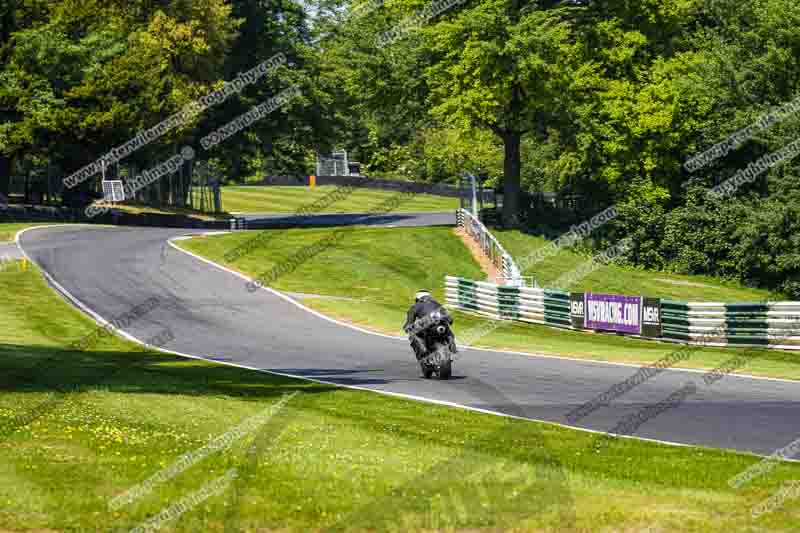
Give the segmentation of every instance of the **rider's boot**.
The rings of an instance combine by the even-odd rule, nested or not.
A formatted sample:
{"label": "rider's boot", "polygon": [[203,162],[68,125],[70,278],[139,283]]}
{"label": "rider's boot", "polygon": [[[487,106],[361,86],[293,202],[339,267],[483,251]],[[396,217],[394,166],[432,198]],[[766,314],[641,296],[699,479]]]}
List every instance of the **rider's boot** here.
{"label": "rider's boot", "polygon": [[454,338],[452,336],[449,341],[449,347],[452,353],[457,353],[458,351],[458,349]]}
{"label": "rider's boot", "polygon": [[420,339],[415,337],[411,339],[411,344],[416,356],[417,360],[422,359],[425,355],[425,348]]}

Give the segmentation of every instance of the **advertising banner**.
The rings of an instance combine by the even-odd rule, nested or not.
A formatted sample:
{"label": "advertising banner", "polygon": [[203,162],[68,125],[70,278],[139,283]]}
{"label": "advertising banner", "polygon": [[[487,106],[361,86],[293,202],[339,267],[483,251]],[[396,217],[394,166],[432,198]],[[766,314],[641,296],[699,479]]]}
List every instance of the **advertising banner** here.
{"label": "advertising banner", "polygon": [[572,327],[583,330],[585,322],[585,312],[584,314],[585,300],[584,293],[574,293],[570,293],[570,320]]}
{"label": "advertising banner", "polygon": [[585,327],[589,329],[613,331],[637,335],[641,334],[642,297],[603,294],[585,293]]}
{"label": "advertising banner", "polygon": [[661,305],[661,300],[658,298],[652,298],[644,297],[642,307],[642,335],[646,337],[657,338],[662,336]]}

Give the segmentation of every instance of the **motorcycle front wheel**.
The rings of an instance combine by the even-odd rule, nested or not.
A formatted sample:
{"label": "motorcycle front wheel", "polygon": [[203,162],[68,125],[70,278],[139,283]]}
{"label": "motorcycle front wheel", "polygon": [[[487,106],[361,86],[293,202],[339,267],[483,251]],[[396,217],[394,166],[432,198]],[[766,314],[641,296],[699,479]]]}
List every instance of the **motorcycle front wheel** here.
{"label": "motorcycle front wheel", "polygon": [[442,363],[439,367],[438,376],[440,380],[446,380],[450,378],[452,373],[452,361],[447,361],[446,363]]}
{"label": "motorcycle front wheel", "polygon": [[424,362],[420,362],[420,364],[423,376],[426,379],[430,379],[434,373],[434,369],[429,365],[425,364]]}
{"label": "motorcycle front wheel", "polygon": [[449,348],[443,344],[437,344],[436,347],[437,360],[436,369],[436,374],[440,380],[446,380],[450,378],[452,373],[452,360]]}

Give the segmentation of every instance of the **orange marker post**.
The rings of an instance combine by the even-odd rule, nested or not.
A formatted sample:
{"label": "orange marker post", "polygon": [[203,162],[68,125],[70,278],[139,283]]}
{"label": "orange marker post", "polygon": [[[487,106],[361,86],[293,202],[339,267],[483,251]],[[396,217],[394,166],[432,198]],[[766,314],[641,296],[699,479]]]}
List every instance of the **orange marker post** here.
{"label": "orange marker post", "polygon": [[316,184],[316,176],[312,175],[310,175],[309,178],[309,187],[313,188]]}

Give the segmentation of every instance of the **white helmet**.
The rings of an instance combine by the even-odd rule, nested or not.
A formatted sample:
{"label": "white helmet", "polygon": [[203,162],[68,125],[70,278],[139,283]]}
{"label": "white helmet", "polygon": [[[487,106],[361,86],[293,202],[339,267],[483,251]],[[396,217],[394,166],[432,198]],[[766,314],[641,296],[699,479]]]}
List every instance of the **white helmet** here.
{"label": "white helmet", "polygon": [[423,299],[426,298],[430,298],[431,296],[430,292],[429,291],[425,289],[420,289],[415,295],[415,301],[418,302]]}

